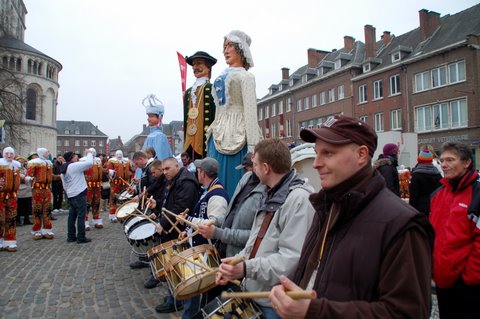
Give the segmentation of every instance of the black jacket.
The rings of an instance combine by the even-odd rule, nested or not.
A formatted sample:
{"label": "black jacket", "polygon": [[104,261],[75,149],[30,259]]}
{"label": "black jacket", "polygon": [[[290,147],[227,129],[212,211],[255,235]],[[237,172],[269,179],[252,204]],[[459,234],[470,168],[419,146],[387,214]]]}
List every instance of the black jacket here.
{"label": "black jacket", "polygon": [[391,190],[395,194],[400,197],[400,185],[398,172],[395,164],[393,164],[391,160],[387,158],[382,158],[377,160],[374,164],[375,167],[380,173],[383,177],[385,181],[387,188]]}
{"label": "black jacket", "polygon": [[419,211],[428,216],[430,212],[430,196],[435,190],[441,186],[440,180],[442,177],[438,171],[436,167],[431,164],[423,163],[419,163],[413,168],[412,177],[410,182],[409,189],[410,198],[409,203]]}

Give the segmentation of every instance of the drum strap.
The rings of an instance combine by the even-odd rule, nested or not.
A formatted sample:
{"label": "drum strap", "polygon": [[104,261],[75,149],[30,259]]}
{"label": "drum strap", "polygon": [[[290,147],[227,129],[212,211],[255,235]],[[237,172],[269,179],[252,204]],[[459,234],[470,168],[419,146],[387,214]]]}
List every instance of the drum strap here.
{"label": "drum strap", "polygon": [[249,259],[253,259],[255,256],[268,228],[275,213],[275,212],[271,211],[267,211],[265,215],[265,217],[262,223],[256,239],[251,253]]}

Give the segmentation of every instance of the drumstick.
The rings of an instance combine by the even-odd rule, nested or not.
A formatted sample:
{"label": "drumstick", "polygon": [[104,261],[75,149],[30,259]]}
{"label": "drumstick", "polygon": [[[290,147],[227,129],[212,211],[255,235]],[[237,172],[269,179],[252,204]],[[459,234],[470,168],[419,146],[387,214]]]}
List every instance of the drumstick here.
{"label": "drumstick", "polygon": [[146,215],[137,208],[135,208],[135,211],[139,212],[137,213],[131,213],[133,214],[138,216],[139,215],[143,215],[141,216],[145,218],[149,221],[155,225],[159,224],[148,216]]}
{"label": "drumstick", "polygon": [[123,182],[123,183],[128,185],[128,187],[131,187],[131,183],[129,183],[126,181],[121,177],[118,178]]}
{"label": "drumstick", "polygon": [[176,228],[176,223],[173,223],[170,219],[165,213],[163,210],[162,213],[167,220],[178,233],[182,233],[181,232],[178,228],[177,226]]}
{"label": "drumstick", "polygon": [[[221,297],[226,299],[231,298],[247,299],[258,298],[268,298],[271,292],[268,291],[261,292],[222,292]],[[316,291],[311,290],[307,291],[303,290],[299,290],[297,291],[285,291],[286,295],[295,300],[302,299],[315,299],[317,296]]]}
{"label": "drumstick", "polygon": [[146,186],[144,186],[143,195],[142,193],[143,197],[142,195],[141,207],[140,205],[141,209],[143,209],[145,208],[144,204],[146,193]]}
{"label": "drumstick", "polygon": [[175,217],[179,220],[183,222],[192,227],[192,228],[196,230],[198,229],[198,225],[189,221],[186,219],[178,215],[171,212],[164,208],[162,208],[162,211],[166,212],[171,215]]}

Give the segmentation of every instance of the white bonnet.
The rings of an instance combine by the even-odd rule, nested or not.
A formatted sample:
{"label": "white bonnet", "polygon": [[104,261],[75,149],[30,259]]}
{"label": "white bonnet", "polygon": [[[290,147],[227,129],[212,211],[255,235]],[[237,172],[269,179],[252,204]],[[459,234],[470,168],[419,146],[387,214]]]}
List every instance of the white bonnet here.
{"label": "white bonnet", "polygon": [[234,43],[237,43],[242,51],[244,56],[246,59],[250,67],[254,66],[252,55],[250,49],[251,42],[251,38],[247,34],[242,31],[238,30],[234,30],[225,36],[225,40],[226,39]]}

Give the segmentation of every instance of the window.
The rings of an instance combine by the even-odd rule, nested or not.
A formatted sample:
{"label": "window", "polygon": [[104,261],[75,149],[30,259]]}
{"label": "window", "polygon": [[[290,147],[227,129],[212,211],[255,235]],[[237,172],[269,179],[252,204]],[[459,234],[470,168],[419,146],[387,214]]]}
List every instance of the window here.
{"label": "window", "polygon": [[317,106],[317,95],[315,94],[311,96],[311,100],[312,108]]}
{"label": "window", "polygon": [[320,105],[324,105],[325,103],[325,92],[321,92],[320,95]]}
{"label": "window", "polygon": [[374,116],[375,121],[374,124],[374,128],[376,132],[383,132],[384,130],[384,114],[382,113],[375,113]]}
{"label": "window", "polygon": [[383,98],[383,81],[381,80],[376,80],[378,81],[374,81],[373,86],[373,94],[374,100],[377,100]]}
{"label": "window", "polygon": [[396,109],[398,110],[392,110],[391,113],[391,130],[398,130],[402,129],[402,124],[401,109]]}
{"label": "window", "polygon": [[286,123],[286,135],[287,137],[291,137],[292,135],[291,120],[287,120]]}
{"label": "window", "polygon": [[37,95],[36,91],[32,89],[28,89],[27,91],[26,108],[26,119],[31,120],[35,120],[36,118],[36,109]]}
{"label": "window", "polygon": [[419,73],[415,75],[415,92],[418,92],[430,89],[431,88],[430,73],[431,72],[426,71],[425,72]]}
{"label": "window", "polygon": [[432,81],[432,88],[433,88],[446,85],[447,83],[447,70],[446,66],[445,66],[438,68],[434,69],[431,71]]}
{"label": "window", "polygon": [[337,93],[338,91],[338,100],[339,100],[344,98],[344,85],[340,85],[342,86],[338,86]]}
{"label": "window", "polygon": [[70,134],[69,130],[67,129],[65,129],[64,132],[64,134]]}
{"label": "window", "polygon": [[467,122],[467,112],[466,99],[461,99],[463,100],[453,101],[450,104],[451,108],[452,128],[462,127],[466,127],[468,123]]}
{"label": "window", "polygon": [[258,120],[263,120],[263,107],[259,107],[258,114]]}
{"label": "window", "polygon": [[367,123],[368,119],[368,116],[360,116],[359,120],[360,118],[360,122],[361,121],[365,123]]}
{"label": "window", "polygon": [[400,80],[400,76],[401,75],[397,74],[390,77],[390,94],[391,96],[400,94],[401,93]]}
{"label": "window", "polygon": [[91,146],[91,147],[95,147],[96,145],[96,141],[95,140],[91,140],[91,144],[90,142]]}
{"label": "window", "polygon": [[288,98],[287,101],[286,108],[286,112],[290,112],[291,110],[291,105],[292,101],[291,103],[291,98]]}
{"label": "window", "polygon": [[65,140],[64,142],[64,146],[68,147],[69,145],[69,140]]}
{"label": "window", "polygon": [[80,140],[75,140],[75,147],[79,147],[80,145]]}
{"label": "window", "polygon": [[305,97],[304,100],[304,108],[305,110],[309,109],[309,97]]}
{"label": "window", "polygon": [[57,140],[57,146],[62,146],[62,141],[61,140]]}
{"label": "window", "polygon": [[443,103],[439,104],[433,105],[433,114],[434,128],[437,129],[444,129],[448,128],[448,103]]}
{"label": "window", "polygon": [[419,107],[415,109],[416,129],[417,132],[421,132],[439,130],[444,130],[454,128],[458,128],[467,127],[468,123],[467,106],[467,99],[461,99],[448,102],[439,103],[437,104]]}
{"label": "window", "polygon": [[265,108],[265,119],[268,119],[270,116],[270,107],[267,105]]}
{"label": "window", "polygon": [[449,70],[449,82],[452,83],[460,82],[465,80],[465,61],[461,61],[456,63],[451,64],[448,66]]}
{"label": "window", "polygon": [[273,138],[277,136],[277,125],[276,123],[272,123],[271,128],[271,137]]}
{"label": "window", "polygon": [[334,90],[333,88],[329,90],[328,94],[329,102],[334,102],[335,100],[335,88]]}
{"label": "window", "polygon": [[77,128],[75,130],[75,135],[80,135],[80,130],[81,129]]}
{"label": "window", "polygon": [[366,73],[370,71],[370,63],[366,63],[368,64],[364,64],[363,67],[363,72]]}
{"label": "window", "polygon": [[103,147],[104,145],[103,141],[99,141],[99,147]]}
{"label": "window", "polygon": [[86,147],[88,146],[88,141],[86,140],[83,141],[83,146]]}
{"label": "window", "polygon": [[296,108],[297,112],[301,112],[302,110],[302,99],[298,99],[296,103]]}
{"label": "window", "polygon": [[318,118],[317,121],[317,128],[320,128],[322,124],[323,120],[322,122],[322,118]]}
{"label": "window", "polygon": [[400,52],[396,52],[391,55],[392,60],[392,64],[394,62],[400,61],[401,59],[401,54]]}
{"label": "window", "polygon": [[366,103],[367,101],[367,85],[363,85],[359,86],[359,103]]}
{"label": "window", "polygon": [[278,106],[278,112],[279,116],[281,114],[283,114],[283,101],[279,101]]}
{"label": "window", "polygon": [[311,120],[309,122],[308,128],[313,128],[314,122],[315,121]]}
{"label": "window", "polygon": [[334,63],[335,63],[334,65],[334,69],[338,69],[342,67],[341,59],[337,59]]}
{"label": "window", "polygon": [[276,116],[276,106],[275,102],[272,106],[271,113],[272,118],[274,116]]}

